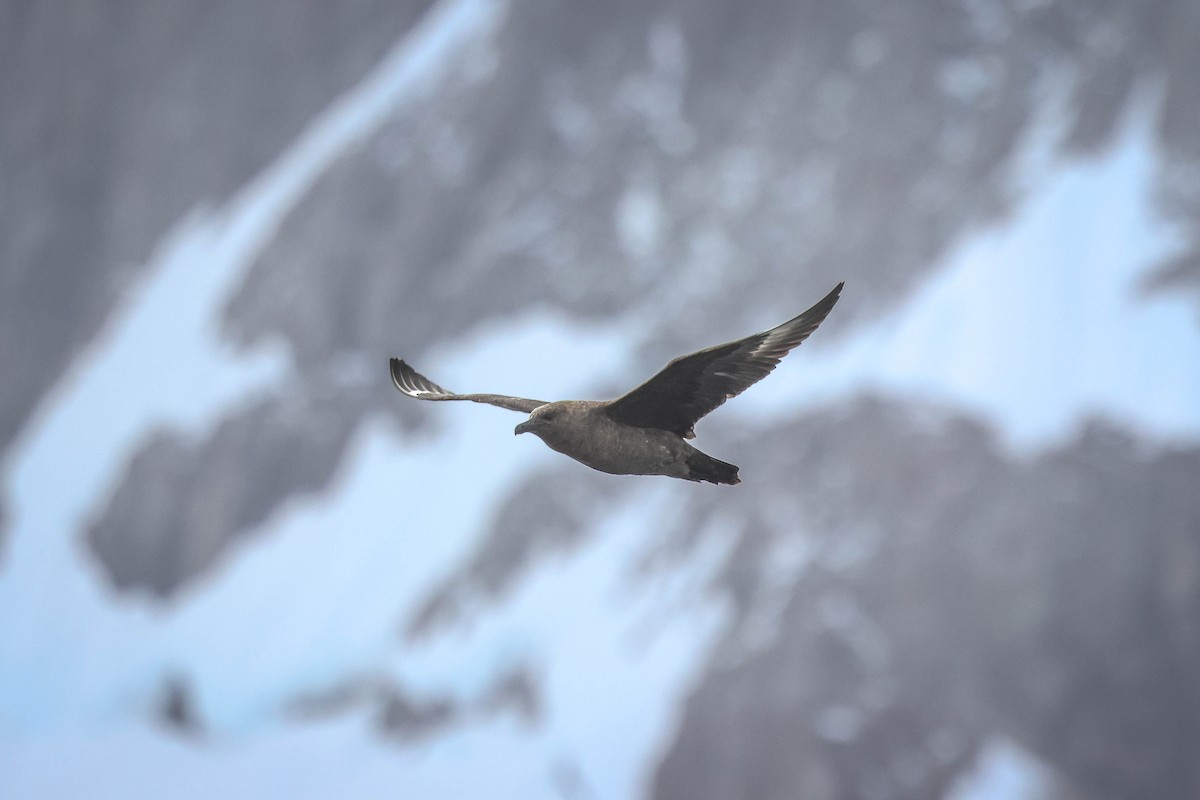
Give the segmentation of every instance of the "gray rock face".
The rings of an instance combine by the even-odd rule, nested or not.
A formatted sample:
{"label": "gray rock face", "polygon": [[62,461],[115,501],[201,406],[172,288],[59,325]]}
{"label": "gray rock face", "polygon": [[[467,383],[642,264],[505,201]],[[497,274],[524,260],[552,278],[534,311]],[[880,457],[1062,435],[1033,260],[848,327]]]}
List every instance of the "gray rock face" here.
{"label": "gray rock face", "polygon": [[[1200,482],[1200,449],[1147,452],[1135,440],[1105,425],[1091,425],[1071,444],[1031,462],[1007,457],[979,424],[866,398],[844,410],[805,417],[743,445],[761,461],[733,499],[727,494],[696,494],[652,561],[668,565],[700,545],[695,532],[735,504],[742,524],[714,588],[728,600],[734,615],[686,707],[676,739],[657,769],[652,795],[661,798],[760,798],[786,792],[809,798],[870,797],[941,798],[986,736],[1000,730],[1053,766],[1079,795],[1093,798],[1194,797],[1200,785],[1194,754],[1200,746],[1200,708],[1193,678],[1200,666],[1195,619],[1200,603],[1200,497],[1182,488]],[[465,624],[488,608],[487,600],[564,547],[580,545],[579,528],[563,516],[603,505],[607,486],[582,472],[547,484],[535,479],[513,500],[520,518],[506,512],[461,572],[451,575],[414,619],[410,633],[424,636]],[[809,551],[806,563],[781,584],[777,554],[790,548]]]}
{"label": "gray rock face", "polygon": [[[770,794],[755,787],[806,786],[805,797],[883,796],[940,798],[962,757],[989,731],[1004,731],[1054,766],[1088,798],[1193,797],[1200,787],[1194,754],[1200,746],[1200,708],[1192,679],[1200,665],[1195,626],[1183,621],[1200,611],[1200,501],[1191,493],[1168,489],[1200,479],[1200,451],[1143,452],[1133,440],[1104,426],[1089,427],[1073,444],[1027,465],[1001,457],[983,430],[955,421],[940,431],[921,430],[898,408],[866,402],[832,419],[805,421],[779,435],[793,445],[759,486],[764,498],[787,488],[796,496],[807,529],[819,531],[816,558],[790,589],[775,640],[764,650],[738,659],[738,636],[755,609],[771,544],[796,531],[750,526],[743,538],[767,541],[735,549],[725,587],[742,613],[691,701],[678,739],[656,776],[656,797],[761,797]],[[834,481],[777,479],[799,470]],[[756,776],[732,784],[723,775]]]}
{"label": "gray rock face", "polygon": [[[159,433],[135,456],[109,505],[109,512],[95,522],[87,534],[92,550],[107,565],[114,587],[149,591],[158,596],[167,596],[189,579],[216,565],[229,542],[231,531],[247,531],[262,523],[284,498],[316,491],[326,484],[352,431],[347,422],[349,416],[338,407],[347,400],[329,397],[323,402],[304,402],[284,412],[276,403],[261,403],[222,423],[213,437],[196,443],[173,434]],[[309,428],[322,420],[324,428]]]}
{"label": "gray rock face", "polygon": [[428,596],[412,615],[404,630],[404,636],[416,641],[436,634],[447,626],[462,620],[472,607],[481,608],[493,603],[510,591],[530,566],[550,554],[571,549],[585,540],[591,522],[604,513],[605,504],[614,500],[620,489],[619,483],[602,476],[581,477],[575,470],[561,471],[541,472],[511,496],[499,511],[494,525],[480,548]]}

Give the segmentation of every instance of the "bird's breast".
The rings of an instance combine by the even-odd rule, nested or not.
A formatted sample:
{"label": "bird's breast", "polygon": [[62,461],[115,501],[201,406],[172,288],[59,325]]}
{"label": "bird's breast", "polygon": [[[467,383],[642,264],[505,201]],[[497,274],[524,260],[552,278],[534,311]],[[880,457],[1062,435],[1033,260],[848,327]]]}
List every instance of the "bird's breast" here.
{"label": "bird's breast", "polygon": [[617,474],[671,474],[673,465],[680,461],[683,448],[688,447],[679,437],[666,431],[625,426],[602,417],[593,423],[551,432],[544,440],[548,446],[597,470]]}

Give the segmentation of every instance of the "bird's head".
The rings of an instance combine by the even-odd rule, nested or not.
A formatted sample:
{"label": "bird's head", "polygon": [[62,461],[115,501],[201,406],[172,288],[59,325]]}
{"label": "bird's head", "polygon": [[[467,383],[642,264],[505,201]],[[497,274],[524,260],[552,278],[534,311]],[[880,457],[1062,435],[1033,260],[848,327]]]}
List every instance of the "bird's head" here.
{"label": "bird's head", "polygon": [[561,413],[561,409],[555,407],[555,403],[549,403],[535,408],[527,420],[516,426],[514,430],[514,435],[530,432],[540,436],[542,432],[553,426]]}

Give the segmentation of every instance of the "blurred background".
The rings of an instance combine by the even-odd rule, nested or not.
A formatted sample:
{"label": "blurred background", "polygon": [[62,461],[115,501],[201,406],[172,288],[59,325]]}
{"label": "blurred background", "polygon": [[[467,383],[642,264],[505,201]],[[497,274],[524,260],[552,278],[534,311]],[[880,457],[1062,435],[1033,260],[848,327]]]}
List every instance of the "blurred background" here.
{"label": "blurred background", "polygon": [[[1200,798],[1200,5],[1192,0],[933,0],[918,2],[448,0],[7,2],[0,4],[0,789],[5,798],[277,797],[1088,800]],[[699,424],[699,446],[742,467],[738,488],[598,474],[511,433],[520,416],[471,404],[416,404],[391,388],[385,362],[395,354],[448,388],[554,399],[615,397],[679,354],[771,327],[808,307],[842,279],[847,288],[829,320],[768,379]]]}

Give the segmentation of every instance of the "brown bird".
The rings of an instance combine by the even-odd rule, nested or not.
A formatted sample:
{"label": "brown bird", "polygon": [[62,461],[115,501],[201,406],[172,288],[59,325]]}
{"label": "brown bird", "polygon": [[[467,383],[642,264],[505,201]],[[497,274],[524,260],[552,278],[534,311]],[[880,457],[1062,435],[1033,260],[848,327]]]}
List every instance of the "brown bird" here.
{"label": "brown bird", "polygon": [[738,467],[706,455],[684,440],[695,438],[693,427],[697,421],[769,374],[782,358],[810,335],[828,315],[839,298],[843,286],[840,282],[827,296],[800,315],[770,330],[676,358],[649,380],[617,399],[606,401],[545,401],[493,394],[455,394],[433,383],[400,359],[389,360],[393,384],[406,395],[423,400],[467,400],[527,413],[530,417],[515,428],[514,434],[532,432],[551,448],[597,470],[613,474],[663,475],[690,480],[732,485],[739,483]]}

